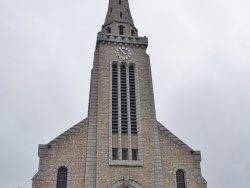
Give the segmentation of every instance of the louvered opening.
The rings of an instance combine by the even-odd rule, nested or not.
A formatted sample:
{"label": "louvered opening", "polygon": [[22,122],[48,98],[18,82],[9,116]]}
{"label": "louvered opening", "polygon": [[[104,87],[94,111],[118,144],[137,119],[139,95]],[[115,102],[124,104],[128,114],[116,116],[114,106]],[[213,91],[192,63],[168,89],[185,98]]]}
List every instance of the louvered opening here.
{"label": "louvered opening", "polygon": [[128,129],[127,112],[127,92],[126,75],[126,69],[125,65],[121,65],[120,70],[120,85],[121,101],[121,124],[122,134],[126,134],[128,133]]}
{"label": "louvered opening", "polygon": [[135,75],[134,68],[133,66],[129,66],[129,79],[130,95],[130,116],[131,130],[131,134],[137,134],[137,123],[136,112],[137,114],[136,109],[136,103],[135,86]]}
{"label": "louvered opening", "polygon": [[113,133],[117,134],[118,132],[118,69],[116,64],[113,64],[112,67],[112,133]]}

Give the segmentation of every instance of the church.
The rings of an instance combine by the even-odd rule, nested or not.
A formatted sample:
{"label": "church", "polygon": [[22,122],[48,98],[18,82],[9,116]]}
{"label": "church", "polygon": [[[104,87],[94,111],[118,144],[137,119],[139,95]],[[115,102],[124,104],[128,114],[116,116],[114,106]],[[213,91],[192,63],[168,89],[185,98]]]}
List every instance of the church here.
{"label": "church", "polygon": [[161,124],[156,118],[150,61],[147,51],[148,41],[147,37],[140,37],[132,19],[128,0],[109,0],[109,4],[105,22],[97,36],[93,65],[91,73],[88,114],[86,118],[45,145],[40,144],[38,149],[39,163],[39,169],[32,179],[32,188],[207,188],[207,183],[200,171],[201,153],[192,149]]}

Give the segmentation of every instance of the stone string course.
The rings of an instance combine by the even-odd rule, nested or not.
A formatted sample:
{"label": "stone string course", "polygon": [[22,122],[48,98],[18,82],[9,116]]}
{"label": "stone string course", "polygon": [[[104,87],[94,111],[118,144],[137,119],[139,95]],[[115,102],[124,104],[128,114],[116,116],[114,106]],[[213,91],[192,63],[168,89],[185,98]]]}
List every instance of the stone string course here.
{"label": "stone string course", "polygon": [[97,45],[96,45],[97,47],[99,43],[103,43],[108,42],[106,43],[120,44],[124,44],[132,46],[139,46],[145,48],[148,46],[148,38],[146,37],[134,37],[120,36],[116,36],[108,34],[102,33],[98,33],[97,38]]}

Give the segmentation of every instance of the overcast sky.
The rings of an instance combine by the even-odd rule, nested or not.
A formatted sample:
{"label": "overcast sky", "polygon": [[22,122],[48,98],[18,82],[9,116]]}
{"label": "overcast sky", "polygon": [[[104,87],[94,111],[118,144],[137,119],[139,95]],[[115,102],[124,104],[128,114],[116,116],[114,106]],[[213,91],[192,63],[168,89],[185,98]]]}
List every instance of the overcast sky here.
{"label": "overcast sky", "polygon": [[[208,188],[250,188],[250,182],[250,83],[250,0],[245,0],[130,0],[130,6],[134,21],[140,36],[147,36],[149,40],[149,46],[147,51],[151,58],[157,117],[160,122],[192,148],[202,152],[202,172],[208,183]],[[109,0],[0,0],[0,149],[0,188],[31,188],[31,179],[37,171],[39,163],[37,153],[38,144],[45,144],[87,116],[90,76],[97,33],[104,22]]]}

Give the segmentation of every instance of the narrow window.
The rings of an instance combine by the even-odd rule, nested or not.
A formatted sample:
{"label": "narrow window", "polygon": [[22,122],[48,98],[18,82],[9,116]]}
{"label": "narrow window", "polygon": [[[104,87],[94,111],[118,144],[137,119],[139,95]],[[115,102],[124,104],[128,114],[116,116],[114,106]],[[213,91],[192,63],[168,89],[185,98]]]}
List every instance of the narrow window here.
{"label": "narrow window", "polygon": [[64,167],[60,167],[58,171],[57,178],[57,188],[67,188],[67,169]]}
{"label": "narrow window", "polygon": [[112,151],[112,159],[114,160],[118,160],[118,149],[117,148],[113,148]]}
{"label": "narrow window", "polygon": [[130,13],[129,9],[128,8],[127,11],[129,15]]}
{"label": "narrow window", "polygon": [[120,82],[121,102],[121,124],[122,134],[127,134],[128,132],[128,127],[127,106],[127,92],[126,75],[126,67],[125,65],[121,65],[120,70]]}
{"label": "narrow window", "polygon": [[119,0],[119,4],[121,4],[121,0]]}
{"label": "narrow window", "polygon": [[178,170],[176,173],[176,176],[177,188],[186,188],[185,184],[185,180],[184,173],[182,170]]}
{"label": "narrow window", "polygon": [[122,160],[128,160],[128,149],[122,149]]}
{"label": "narrow window", "polygon": [[131,36],[134,36],[135,35],[135,31],[133,30],[131,30]]}
{"label": "narrow window", "polygon": [[108,34],[109,33],[110,35],[111,31],[111,28],[109,26],[106,30]]}
{"label": "narrow window", "polygon": [[114,10],[111,8],[110,11],[111,12]]}
{"label": "narrow window", "polygon": [[117,66],[118,65],[114,64],[112,66],[112,132],[113,134],[117,134],[118,132],[118,75]]}
{"label": "narrow window", "polygon": [[138,149],[132,149],[132,160],[138,160]]}
{"label": "narrow window", "polygon": [[124,35],[124,27],[125,26],[121,25],[119,27],[119,33],[120,35]]}
{"label": "narrow window", "polygon": [[120,12],[120,17],[122,17],[122,12]]}
{"label": "narrow window", "polygon": [[131,134],[137,134],[137,118],[136,103],[135,86],[135,75],[134,66],[130,65],[129,68],[129,79],[130,95],[130,116],[131,130]]}

